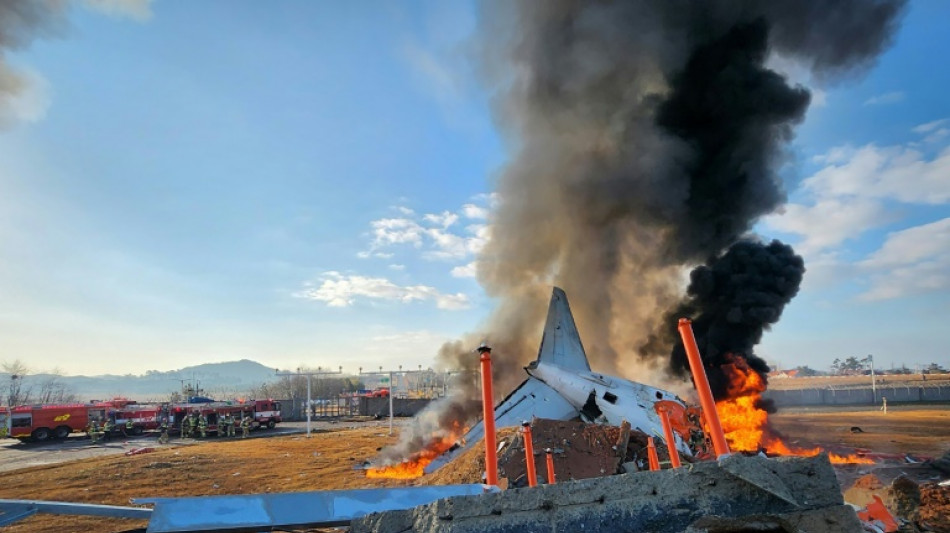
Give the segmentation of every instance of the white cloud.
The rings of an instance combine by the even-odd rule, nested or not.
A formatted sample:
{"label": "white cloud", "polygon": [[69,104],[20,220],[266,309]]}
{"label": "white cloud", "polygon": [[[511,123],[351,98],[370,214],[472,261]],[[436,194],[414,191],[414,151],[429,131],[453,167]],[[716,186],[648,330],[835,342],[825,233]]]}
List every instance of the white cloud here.
{"label": "white cloud", "polygon": [[439,214],[426,214],[423,218],[427,221],[440,226],[443,228],[447,228],[458,222],[459,216],[455,214],[448,211],[444,211]]}
{"label": "white cloud", "polygon": [[830,164],[803,182],[803,186],[818,197],[839,197],[892,199],[907,203],[942,204],[950,201],[950,147],[946,147],[930,160],[921,151],[901,146],[880,147],[873,145],[867,145],[858,149],[838,148],[826,156]]}
{"label": "white cloud", "polygon": [[388,218],[377,220],[371,222],[374,238],[373,245],[374,249],[380,247],[395,244],[411,244],[418,247],[422,244],[422,236],[424,232],[424,228],[414,221],[406,218]]}
{"label": "white cloud", "polygon": [[771,215],[763,220],[769,227],[788,233],[802,235],[803,239],[796,247],[799,253],[810,254],[836,246],[848,239],[856,237],[866,230],[886,223],[889,219],[883,206],[877,201],[862,199],[845,200],[840,198],[821,198],[812,205],[788,204],[781,213]]}
{"label": "white cloud", "polygon": [[414,215],[415,213],[416,212],[412,209],[404,206],[394,206],[394,209],[398,211],[402,214],[408,216]]}
{"label": "white cloud", "polygon": [[879,300],[890,299],[908,295],[950,289],[950,217],[935,222],[910,228],[889,234],[883,246],[858,265],[871,273],[871,286],[860,298],[867,300]]}
{"label": "white cloud", "polygon": [[916,133],[923,134],[936,130],[949,122],[950,122],[950,118],[945,118],[918,125],[911,130]]}
{"label": "white cloud", "polygon": [[399,264],[391,264],[387,267],[392,270],[401,271],[405,270],[405,265]]}
{"label": "white cloud", "polygon": [[903,101],[905,98],[905,93],[901,91],[895,91],[891,92],[885,93],[867,99],[864,103],[865,106],[878,105],[885,105],[897,103]]}
{"label": "white cloud", "polygon": [[462,229],[457,229],[457,223],[463,215],[466,219],[481,220],[487,219],[489,207],[478,205],[479,202],[497,202],[497,195],[482,194],[472,198],[473,202],[464,204],[458,212],[446,210],[439,213],[430,213],[418,216],[409,208],[397,207],[406,217],[381,219],[370,222],[373,239],[368,250],[362,251],[357,254],[360,258],[379,257],[391,257],[382,251],[390,246],[410,245],[421,250],[421,257],[427,260],[456,261],[468,259],[482,250],[490,236],[490,226],[482,223],[469,224]]}
{"label": "white cloud", "polygon": [[477,274],[477,261],[473,261],[469,263],[461,266],[454,267],[451,271],[451,276],[459,278],[475,278]]}
{"label": "white cloud", "polygon": [[444,294],[432,287],[422,285],[400,286],[385,278],[377,278],[354,275],[346,275],[333,271],[325,272],[319,288],[308,287],[295,295],[299,297],[326,302],[329,307],[347,307],[354,304],[357,298],[376,300],[395,301],[405,303],[416,301],[435,301],[437,308],[448,310],[465,309],[469,307],[468,297],[462,293]]}
{"label": "white cloud", "polygon": [[472,204],[466,204],[462,206],[462,212],[465,217],[471,219],[487,219],[488,215],[488,209],[485,207],[479,206]]}
{"label": "white cloud", "polygon": [[140,21],[148,20],[152,15],[150,4],[152,0],[82,0],[83,4],[90,8],[110,16],[125,16]]}

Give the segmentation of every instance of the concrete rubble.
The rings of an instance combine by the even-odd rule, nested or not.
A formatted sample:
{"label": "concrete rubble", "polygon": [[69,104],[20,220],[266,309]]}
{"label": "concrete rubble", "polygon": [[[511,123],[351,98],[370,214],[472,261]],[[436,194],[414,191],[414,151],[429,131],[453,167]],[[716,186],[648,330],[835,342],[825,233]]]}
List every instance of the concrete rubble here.
{"label": "concrete rubble", "polygon": [[372,514],[354,521],[349,529],[353,533],[503,533],[526,532],[547,533],[668,532],[717,533],[755,531],[782,532],[859,532],[863,530],[852,507],[845,505],[831,464],[824,455],[808,458],[771,458],[734,455],[721,460],[689,464],[677,469],[647,471],[573,481],[484,495],[449,498],[411,509]]}

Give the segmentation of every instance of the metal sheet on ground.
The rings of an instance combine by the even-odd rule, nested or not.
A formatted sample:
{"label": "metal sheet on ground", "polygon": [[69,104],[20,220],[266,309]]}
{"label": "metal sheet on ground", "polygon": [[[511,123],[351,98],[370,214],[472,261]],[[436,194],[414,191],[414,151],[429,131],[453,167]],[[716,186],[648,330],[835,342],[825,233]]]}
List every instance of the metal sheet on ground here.
{"label": "metal sheet on ground", "polygon": [[376,512],[407,509],[448,497],[480,494],[499,489],[478,484],[418,487],[324,491],[292,493],[218,496],[183,498],[153,498],[135,499],[135,504],[154,504],[155,508],[147,529],[148,533],[259,531],[263,528],[288,527],[323,527],[345,525],[355,518]]}

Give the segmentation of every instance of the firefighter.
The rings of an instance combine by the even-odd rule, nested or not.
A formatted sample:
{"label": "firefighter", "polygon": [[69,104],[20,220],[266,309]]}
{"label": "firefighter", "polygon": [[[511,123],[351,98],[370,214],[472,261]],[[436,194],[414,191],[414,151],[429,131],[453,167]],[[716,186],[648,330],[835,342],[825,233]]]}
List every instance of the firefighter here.
{"label": "firefighter", "polygon": [[161,433],[157,441],[161,444],[167,444],[169,441],[169,436],[168,431],[169,427],[167,418],[162,418],[160,426]]}
{"label": "firefighter", "polygon": [[225,414],[224,420],[225,428],[227,437],[235,437],[234,424],[234,420],[230,412]]}
{"label": "firefighter", "polygon": [[126,420],[125,425],[124,434],[127,438],[133,434],[134,425],[131,417],[127,419]]}
{"label": "firefighter", "polygon": [[195,437],[198,425],[198,418],[197,413],[198,412],[194,411],[189,414],[189,437]]}
{"label": "firefighter", "polygon": [[188,435],[190,425],[188,416],[184,416],[181,421],[181,430],[180,434],[181,438],[185,438],[189,436]]}
{"label": "firefighter", "polygon": [[203,413],[198,419],[198,425],[200,433],[201,438],[207,438],[207,427],[208,423],[207,418]]}
{"label": "firefighter", "polygon": [[249,436],[249,432],[251,424],[251,418],[249,414],[245,413],[244,417],[241,422],[242,434],[242,438],[246,438]]}
{"label": "firefighter", "polygon": [[114,421],[110,418],[106,418],[103,428],[103,440],[108,440],[110,437],[114,429]]}
{"label": "firefighter", "polygon": [[99,435],[99,429],[98,420],[94,418],[91,420],[87,429],[87,432],[91,440],[91,443],[94,444],[98,443]]}

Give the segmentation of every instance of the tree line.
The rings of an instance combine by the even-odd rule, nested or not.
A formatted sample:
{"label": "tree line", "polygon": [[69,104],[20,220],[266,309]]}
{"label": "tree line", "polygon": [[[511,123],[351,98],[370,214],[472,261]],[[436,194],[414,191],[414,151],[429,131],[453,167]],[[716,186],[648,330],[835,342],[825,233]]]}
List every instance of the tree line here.
{"label": "tree line", "polygon": [[0,368],[7,376],[8,381],[5,401],[7,406],[13,406],[35,404],[64,403],[77,402],[76,394],[62,381],[62,372],[56,369],[36,375],[30,367],[18,359],[11,362],[0,363]]}

